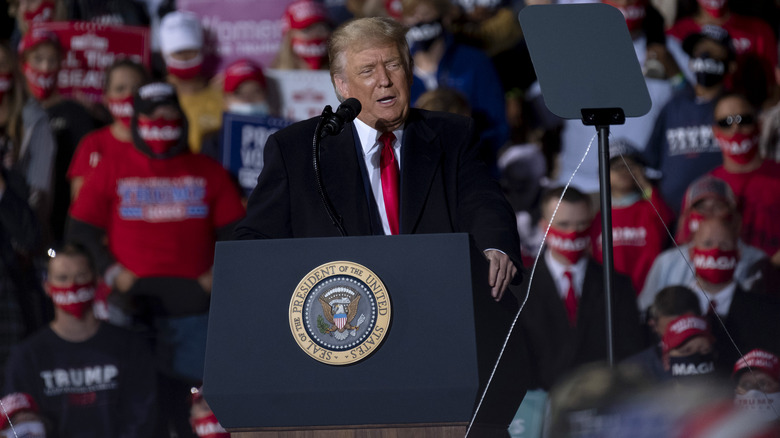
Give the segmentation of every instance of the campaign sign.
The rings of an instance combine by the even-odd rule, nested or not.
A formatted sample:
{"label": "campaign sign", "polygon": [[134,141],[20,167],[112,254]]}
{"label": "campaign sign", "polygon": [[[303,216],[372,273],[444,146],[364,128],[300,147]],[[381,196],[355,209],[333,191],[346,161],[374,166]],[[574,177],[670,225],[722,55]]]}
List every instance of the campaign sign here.
{"label": "campaign sign", "polygon": [[324,70],[278,70],[268,69],[265,74],[269,79],[275,82],[278,88],[280,104],[279,113],[289,120],[299,121],[320,115],[326,105],[330,105],[334,111],[338,107],[339,103],[331,81],[329,72]]}
{"label": "campaign sign", "polygon": [[267,116],[250,116],[234,114],[226,112],[223,117],[223,135],[221,141],[222,164],[231,174],[235,176],[247,196],[251,193],[256,184],[264,163],[263,158],[264,147],[269,136],[292,123],[291,121],[279,118]]}
{"label": "campaign sign", "polygon": [[33,24],[37,28],[42,28],[56,34],[63,49],[64,55],[58,77],[58,88],[60,93],[69,97],[79,97],[98,102],[102,99],[105,69],[121,58],[126,58],[142,64],[148,68],[150,64],[150,53],[149,30],[144,27],[99,24],[90,22],[46,22]]}
{"label": "campaign sign", "polygon": [[238,59],[247,58],[260,63],[264,67],[268,67],[276,56],[282,39],[283,16],[287,5],[292,0],[261,0],[177,0],[177,9],[193,12],[200,18],[207,35],[208,44],[206,48],[208,61],[216,61],[217,65],[205,65],[208,69],[216,72],[223,71],[225,66]]}

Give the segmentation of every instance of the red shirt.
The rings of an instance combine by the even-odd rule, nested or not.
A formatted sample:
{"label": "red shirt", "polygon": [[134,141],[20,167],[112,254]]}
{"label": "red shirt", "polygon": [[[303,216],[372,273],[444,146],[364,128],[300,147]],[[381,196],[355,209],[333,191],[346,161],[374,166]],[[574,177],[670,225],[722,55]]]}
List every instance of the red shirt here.
{"label": "red shirt", "polygon": [[140,277],[165,276],[187,278],[197,278],[212,266],[217,229],[241,219],[245,213],[239,195],[227,172],[215,161],[208,157],[187,152],[168,159],[152,159],[131,147],[103,157],[102,163],[86,180],[71,210],[71,217],[106,230],[110,249],[117,261]]}
{"label": "red shirt", "polygon": [[[729,34],[732,39],[739,62],[746,55],[752,54],[761,59],[767,73],[769,82],[774,83],[774,68],[778,61],[777,42],[771,27],[761,19],[757,18],[739,15],[732,13],[722,26]],[[688,35],[701,32],[701,26],[691,17],[686,17],[678,21],[666,32],[682,42]]]}
{"label": "red shirt", "polygon": [[103,156],[121,148],[128,147],[132,147],[132,143],[119,140],[112,134],[110,125],[91,132],[83,137],[76,150],[71,161],[66,177],[70,180],[77,177],[87,177],[97,166]]}
{"label": "red shirt", "polygon": [[721,166],[713,170],[711,174],[727,182],[736,196],[738,208],[742,216],[742,226],[741,237],[745,243],[760,248],[770,257],[780,250],[780,199],[780,164],[767,160],[757,169],[751,172],[738,174],[728,172]]}
{"label": "red shirt", "polygon": [[[659,195],[657,190],[653,190],[650,200],[652,204],[642,199],[626,207],[612,207],[613,248],[614,270],[630,277],[636,293],[639,294],[643,288],[646,277],[655,259],[665,248],[668,241],[668,235],[664,224],[668,225],[673,220],[673,213]],[[601,212],[595,216],[593,225],[592,244],[595,259],[601,263],[603,259],[601,235]],[[659,212],[663,221],[658,217]]]}

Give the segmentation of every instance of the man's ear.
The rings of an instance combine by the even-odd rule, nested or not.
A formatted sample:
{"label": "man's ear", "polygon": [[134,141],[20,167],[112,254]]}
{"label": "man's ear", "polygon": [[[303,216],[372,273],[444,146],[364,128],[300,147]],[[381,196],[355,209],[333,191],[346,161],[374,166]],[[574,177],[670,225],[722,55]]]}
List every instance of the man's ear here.
{"label": "man's ear", "polygon": [[334,75],[333,80],[334,80],[334,84],[339,95],[346,100],[350,97],[349,92],[349,87],[347,83],[340,74],[338,75]]}

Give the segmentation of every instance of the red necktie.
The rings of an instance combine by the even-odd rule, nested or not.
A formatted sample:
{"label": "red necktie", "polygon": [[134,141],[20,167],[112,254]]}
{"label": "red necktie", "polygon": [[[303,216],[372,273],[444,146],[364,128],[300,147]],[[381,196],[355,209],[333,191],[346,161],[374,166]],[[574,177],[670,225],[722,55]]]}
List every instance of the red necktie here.
{"label": "red necktie", "polygon": [[571,326],[574,327],[576,326],[577,316],[577,306],[578,304],[576,294],[573,285],[573,279],[572,272],[567,270],[563,273],[569,283],[568,290],[564,300],[565,305],[568,318]]}
{"label": "red necktie", "polygon": [[393,144],[396,138],[392,132],[385,132],[378,138],[383,145],[380,160],[381,182],[385,209],[391,234],[396,235],[399,233],[399,166],[394,153]]}

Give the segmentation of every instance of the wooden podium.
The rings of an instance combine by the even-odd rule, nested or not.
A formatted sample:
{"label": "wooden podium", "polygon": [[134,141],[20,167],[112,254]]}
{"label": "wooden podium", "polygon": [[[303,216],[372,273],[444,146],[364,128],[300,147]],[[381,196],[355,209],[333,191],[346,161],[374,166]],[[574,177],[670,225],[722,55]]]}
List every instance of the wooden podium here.
{"label": "wooden podium", "polygon": [[[332,438],[449,437],[466,435],[466,431],[518,307],[510,292],[498,304],[491,298],[487,281],[487,262],[465,234],[439,234],[218,242],[216,253],[203,391],[204,396],[224,428],[239,437]],[[368,268],[384,283],[393,311],[383,342],[362,360],[348,365],[334,365],[315,360],[299,346],[291,331],[291,299],[302,280],[315,268],[336,261],[354,262]],[[508,436],[506,430],[524,396],[524,358],[519,340],[509,345],[469,435],[475,437]]]}

